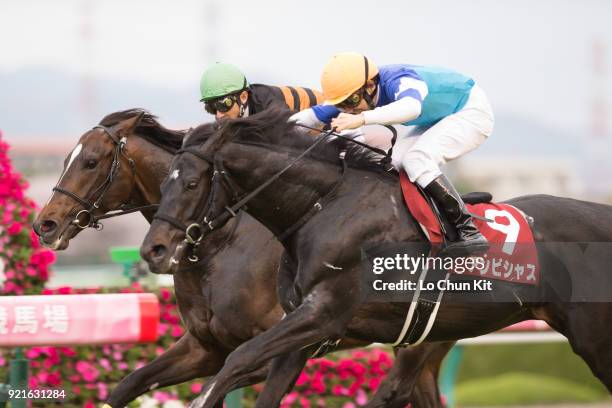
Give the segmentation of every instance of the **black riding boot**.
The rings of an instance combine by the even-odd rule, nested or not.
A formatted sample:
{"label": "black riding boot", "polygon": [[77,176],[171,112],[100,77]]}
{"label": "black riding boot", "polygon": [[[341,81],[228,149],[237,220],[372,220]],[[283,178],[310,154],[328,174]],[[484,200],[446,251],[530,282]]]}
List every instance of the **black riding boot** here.
{"label": "black riding boot", "polygon": [[449,242],[443,252],[449,256],[462,256],[480,254],[484,253],[490,248],[487,240],[473,223],[465,205],[459,194],[445,175],[440,175],[425,187],[425,191],[436,203],[440,211],[443,211],[448,219],[456,228],[458,236],[457,241]]}

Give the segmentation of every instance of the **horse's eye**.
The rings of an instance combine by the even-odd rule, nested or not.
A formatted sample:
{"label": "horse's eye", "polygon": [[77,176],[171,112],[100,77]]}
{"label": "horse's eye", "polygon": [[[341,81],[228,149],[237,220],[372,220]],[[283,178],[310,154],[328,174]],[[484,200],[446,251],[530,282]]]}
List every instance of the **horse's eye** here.
{"label": "horse's eye", "polygon": [[192,181],[188,183],[187,186],[188,189],[193,190],[197,188],[198,184],[198,182],[196,181]]}
{"label": "horse's eye", "polygon": [[87,160],[86,164],[86,168],[90,169],[94,169],[97,165],[97,161],[93,159],[89,159],[91,160]]}

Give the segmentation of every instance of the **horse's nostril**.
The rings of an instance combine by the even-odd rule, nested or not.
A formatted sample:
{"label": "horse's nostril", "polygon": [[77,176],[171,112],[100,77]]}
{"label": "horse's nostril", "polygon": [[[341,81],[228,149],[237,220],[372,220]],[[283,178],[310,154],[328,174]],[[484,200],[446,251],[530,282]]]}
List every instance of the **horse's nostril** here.
{"label": "horse's nostril", "polygon": [[151,250],[151,254],[153,258],[160,258],[164,256],[166,252],[166,247],[163,245],[154,245]]}
{"label": "horse's nostril", "polygon": [[43,233],[48,233],[52,232],[57,228],[57,224],[55,221],[51,220],[46,220],[41,223],[40,227],[40,231]]}

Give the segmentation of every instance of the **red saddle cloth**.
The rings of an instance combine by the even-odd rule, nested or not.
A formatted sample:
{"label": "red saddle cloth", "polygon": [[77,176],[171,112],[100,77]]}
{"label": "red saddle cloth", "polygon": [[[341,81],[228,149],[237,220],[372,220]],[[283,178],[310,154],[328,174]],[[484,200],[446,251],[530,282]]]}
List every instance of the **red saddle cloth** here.
{"label": "red saddle cloth", "polygon": [[[472,213],[495,221],[489,222],[474,218],[474,223],[491,244],[491,248],[484,256],[484,267],[480,269],[466,270],[463,274],[518,283],[539,285],[540,273],[537,252],[534,242],[533,234],[524,214],[514,206],[498,203],[480,203],[467,205],[468,210]],[[400,174],[400,182],[407,207],[432,243],[441,243],[444,239],[442,230],[439,221],[434,212],[421,192],[408,178],[403,170]]]}

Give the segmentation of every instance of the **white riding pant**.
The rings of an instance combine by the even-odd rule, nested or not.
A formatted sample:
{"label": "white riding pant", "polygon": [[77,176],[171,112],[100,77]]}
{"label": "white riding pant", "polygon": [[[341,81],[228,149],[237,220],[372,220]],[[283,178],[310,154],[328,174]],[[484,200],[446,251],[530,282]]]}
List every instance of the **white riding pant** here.
{"label": "white riding pant", "polygon": [[[421,187],[425,187],[441,174],[440,166],[473,150],[486,140],[493,130],[494,118],[491,107],[484,91],[479,86],[474,85],[465,106],[459,111],[442,119],[431,127],[421,127],[397,125],[393,126],[398,130],[398,137],[393,150],[392,163],[396,168],[405,170],[410,180],[418,183]],[[364,126],[364,138],[366,144],[388,150],[390,146],[390,131],[378,125]]]}

